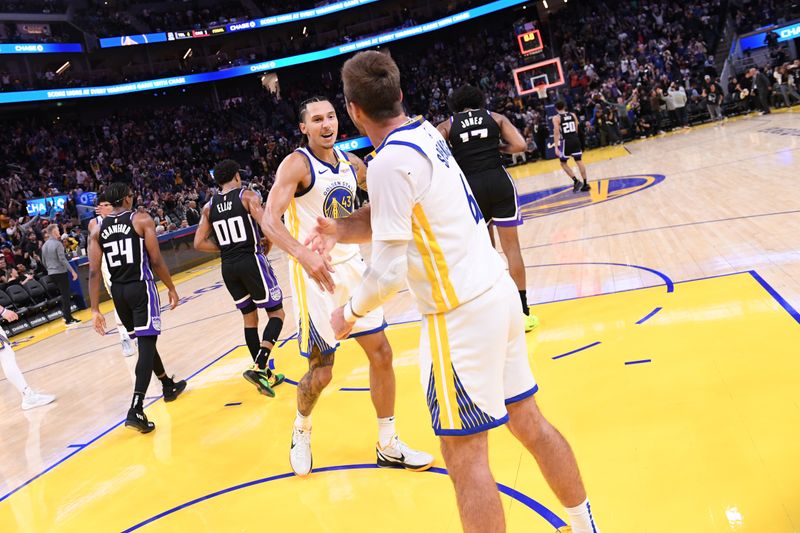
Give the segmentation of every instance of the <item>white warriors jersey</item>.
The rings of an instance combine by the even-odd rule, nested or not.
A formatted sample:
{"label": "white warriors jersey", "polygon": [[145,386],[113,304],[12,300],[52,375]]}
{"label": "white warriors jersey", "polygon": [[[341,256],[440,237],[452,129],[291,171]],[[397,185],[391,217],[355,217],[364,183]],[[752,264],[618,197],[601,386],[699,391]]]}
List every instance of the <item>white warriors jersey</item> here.
{"label": "white warriors jersey", "polygon": [[[111,287],[110,274],[106,261],[105,254],[101,254],[101,268],[102,278],[106,287],[107,291],[110,297],[110,285]],[[102,225],[104,217],[100,215],[97,215],[93,218],[96,224],[99,229]]]}
{"label": "white warriors jersey", "polygon": [[392,241],[403,240],[410,241],[408,248],[408,283],[422,314],[442,313],[456,308],[489,290],[505,272],[505,264],[491,244],[482,214],[461,169],[454,159],[446,142],[436,128],[418,116],[392,131],[368,159],[367,183],[370,195],[372,236],[374,240]]}
{"label": "white warriors jersey", "polygon": [[[317,158],[310,149],[303,147],[296,150],[307,158],[310,167],[311,179],[310,185],[306,189],[298,191],[290,203],[285,218],[285,225],[292,236],[302,244],[305,240],[308,234],[317,225],[317,217],[344,218],[353,213],[357,184],[356,170],[341,150],[333,148],[338,161],[336,167]],[[330,253],[333,264],[341,263],[350,259],[360,252],[359,244],[336,244]]]}

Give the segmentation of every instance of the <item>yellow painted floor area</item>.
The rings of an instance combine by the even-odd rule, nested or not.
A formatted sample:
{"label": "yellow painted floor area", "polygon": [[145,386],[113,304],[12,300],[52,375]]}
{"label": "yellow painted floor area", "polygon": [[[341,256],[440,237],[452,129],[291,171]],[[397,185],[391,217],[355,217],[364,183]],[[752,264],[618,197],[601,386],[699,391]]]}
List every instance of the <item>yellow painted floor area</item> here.
{"label": "yellow painted floor area", "polygon": [[[800,324],[749,272],[676,284],[672,293],[665,285],[536,306],[543,325],[528,336],[532,365],[541,390],[536,396],[543,411],[568,439],[576,452],[597,521],[605,533],[650,532],[796,532],[800,526],[800,401],[798,395]],[[146,411],[158,427],[153,434],[141,435],[117,426],[77,452],[0,503],[0,531],[122,531],[142,524],[142,531],[459,531],[458,520],[451,483],[441,472],[416,473],[373,469],[376,423],[368,391],[340,389],[369,387],[366,360],[353,341],[344,342],[337,356],[334,379],[314,411],[313,449],[315,473],[305,479],[289,476],[288,454],[296,391],[290,383],[279,386],[274,400],[259,395],[240,376],[250,360],[244,348],[237,348],[191,378],[186,394],[169,406],[158,400]],[[534,461],[503,427],[491,431],[490,454],[496,480],[510,489],[503,497],[509,532],[551,532],[565,514],[540,475]],[[435,454],[438,468],[444,466],[430,424],[416,365],[419,327],[416,322],[389,328],[398,382],[397,417],[401,439]],[[292,340],[274,352],[278,369],[297,381],[307,365]]]}

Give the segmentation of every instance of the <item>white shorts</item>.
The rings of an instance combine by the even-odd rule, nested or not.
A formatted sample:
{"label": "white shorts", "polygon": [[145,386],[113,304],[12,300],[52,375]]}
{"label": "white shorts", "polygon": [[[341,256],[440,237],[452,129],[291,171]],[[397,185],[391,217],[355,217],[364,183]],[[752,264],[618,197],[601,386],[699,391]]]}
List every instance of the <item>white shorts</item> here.
{"label": "white shorts", "polygon": [[2,327],[0,327],[0,350],[6,347],[6,346],[11,347],[11,341]]}
{"label": "white shorts", "polygon": [[510,277],[505,273],[490,290],[447,313],[423,315],[420,344],[420,373],[435,434],[446,436],[474,434],[503,424],[508,421],[507,405],[534,395],[538,388],[529,365],[522,313],[519,308],[519,297],[517,289]]}
{"label": "white shorts", "polygon": [[[323,355],[333,353],[339,345],[330,323],[331,315],[335,309],[345,304],[349,299],[353,290],[361,283],[366,267],[360,253],[342,263],[333,265],[335,272],[331,273],[335,286],[334,294],[322,291],[315,281],[311,280],[303,268],[291,257],[289,262],[292,291],[295,299],[294,312],[298,327],[298,339],[301,355],[309,357],[315,345]],[[386,328],[383,311],[380,307],[356,321],[350,336],[352,338],[378,332]]]}

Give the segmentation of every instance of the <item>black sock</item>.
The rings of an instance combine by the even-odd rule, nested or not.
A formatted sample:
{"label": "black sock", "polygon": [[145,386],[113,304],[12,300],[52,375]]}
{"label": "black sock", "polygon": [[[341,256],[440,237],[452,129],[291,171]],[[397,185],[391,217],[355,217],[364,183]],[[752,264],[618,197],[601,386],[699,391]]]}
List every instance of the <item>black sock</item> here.
{"label": "black sock", "polygon": [[277,341],[283,325],[283,320],[276,317],[271,317],[264,329],[262,337],[262,341],[269,344],[269,348],[261,345],[256,358],[256,363],[259,369],[265,369],[272,348]]}
{"label": "black sock", "polygon": [[171,387],[175,385],[175,384],[171,377],[165,375],[161,377],[158,378],[162,384],[163,387]]}
{"label": "black sock", "polygon": [[244,330],[244,335],[247,347],[254,361],[256,361],[260,346],[260,342],[258,334],[257,328],[249,328],[245,327]]}
{"label": "black sock", "polygon": [[571,180],[572,178],[573,182],[576,182],[577,184],[578,180],[576,177],[572,176],[571,175]]}
{"label": "black sock", "polygon": [[527,301],[527,297],[526,290],[518,290],[521,301],[523,312],[526,316],[529,315],[529,311]]}
{"label": "black sock", "polygon": [[143,410],[143,400],[146,393],[134,392],[131,405],[131,409],[139,410]]}

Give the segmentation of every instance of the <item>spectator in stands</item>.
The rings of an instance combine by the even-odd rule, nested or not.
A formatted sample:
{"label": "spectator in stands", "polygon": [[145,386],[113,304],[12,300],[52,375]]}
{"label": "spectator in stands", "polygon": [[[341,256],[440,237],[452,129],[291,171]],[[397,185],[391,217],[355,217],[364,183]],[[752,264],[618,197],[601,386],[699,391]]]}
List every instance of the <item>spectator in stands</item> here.
{"label": "spectator in stands", "polygon": [[48,239],[44,244],[42,248],[42,257],[49,276],[53,280],[57,286],[61,295],[62,309],[62,316],[68,326],[81,321],[72,316],[71,311],[71,298],[70,285],[67,272],[69,272],[73,280],[77,280],[77,273],[69,263],[66,258],[64,247],[60,239],[61,235],[57,224],[49,224],[47,228]]}
{"label": "spectator in stands", "polygon": [[687,96],[683,85],[674,82],[670,84],[668,92],[668,98],[672,105],[673,111],[673,117],[676,125],[685,128],[689,128],[687,108]]}
{"label": "spectator in stands", "polygon": [[760,114],[770,114],[769,99],[770,83],[766,75],[758,69],[753,67],[747,72],[747,78],[751,80],[751,86],[750,91],[760,109]]}
{"label": "spectator in stands", "polygon": [[773,75],[775,79],[775,86],[782,97],[786,107],[790,107],[793,105],[792,101],[796,103],[800,102],[800,93],[795,89],[794,84],[796,79],[789,67],[788,63],[787,63],[775,69]]}

